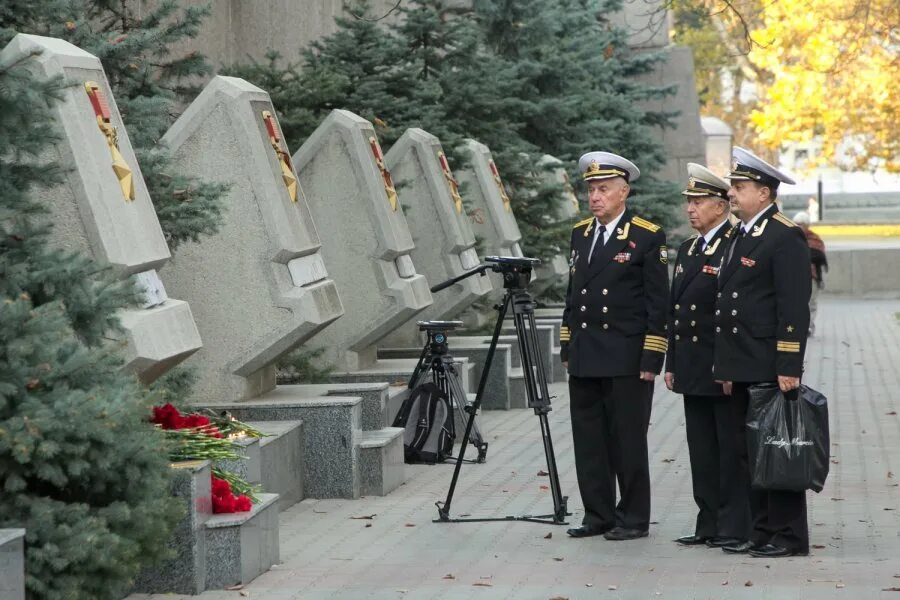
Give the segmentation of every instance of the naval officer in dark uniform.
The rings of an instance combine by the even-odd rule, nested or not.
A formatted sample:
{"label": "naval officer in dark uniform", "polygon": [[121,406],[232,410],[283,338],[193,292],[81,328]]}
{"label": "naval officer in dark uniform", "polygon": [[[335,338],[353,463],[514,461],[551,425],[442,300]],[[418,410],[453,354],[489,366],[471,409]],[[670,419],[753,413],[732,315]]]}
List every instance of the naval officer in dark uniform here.
{"label": "naval officer in dark uniform", "polygon": [[[742,472],[748,469],[745,418],[749,400],[748,387],[758,383],[777,383],[788,399],[795,399],[801,378],[809,323],[809,302],[811,288],[809,248],[802,230],[780,212],[774,203],[780,183],[794,184],[793,180],[747,150],[734,148],[732,172],[726,177],[733,183],[728,195],[739,210],[741,222],[736,225],[719,274],[716,308],[716,330],[714,368],[715,377],[731,389],[733,405],[738,411],[735,430],[742,452]],[[748,542],[722,547],[726,552],[745,553],[762,557],[776,557],[808,554],[809,545],[805,492],[750,489],[749,493],[752,527]]]}
{"label": "naval officer in dark uniform", "polygon": [[730,398],[713,378],[713,346],[715,335],[714,315],[719,267],[730,240],[729,202],[727,194],[730,184],[699,164],[688,163],[688,186],[683,192],[690,225],[699,233],[685,241],[678,250],[671,290],[665,380],[668,389],[683,395],[693,494],[698,510],[694,533],[676,540],[679,544],[719,547],[741,543],[748,539],[750,519],[746,483],[739,480],[739,451],[734,439],[734,414]]}
{"label": "naval officer in dark uniform", "polygon": [[[571,240],[570,276],[561,334],[561,357],[568,366],[571,416],[577,476],[585,511],[582,526],[567,531],[573,538],[601,535],[610,540],[628,540],[648,536],[650,516],[650,488],[647,437],[655,376],[661,371],[667,345],[665,330],[668,291],[667,252],[664,230],[625,208],[631,185],[641,173],[629,160],[608,152],[592,152],[582,156],[578,164],[587,185],[590,210],[594,216],[575,224]],[[616,504],[616,482],[622,495]]]}

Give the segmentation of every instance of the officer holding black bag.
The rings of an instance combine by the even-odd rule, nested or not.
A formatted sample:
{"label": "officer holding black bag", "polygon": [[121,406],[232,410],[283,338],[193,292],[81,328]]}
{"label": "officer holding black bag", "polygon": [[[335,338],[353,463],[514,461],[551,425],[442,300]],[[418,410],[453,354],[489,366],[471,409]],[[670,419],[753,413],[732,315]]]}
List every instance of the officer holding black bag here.
{"label": "officer holding black bag", "polygon": [[774,203],[780,183],[794,184],[793,180],[747,150],[734,148],[732,171],[726,178],[732,182],[729,197],[741,220],[734,228],[718,274],[718,288],[715,312],[716,333],[713,374],[732,395],[735,437],[741,457],[741,478],[748,490],[753,527],[748,542],[722,547],[728,553],[748,553],[760,557],[777,557],[808,554],[809,544],[805,491],[750,489],[746,421],[751,389],[756,384],[776,384],[789,400],[797,398],[809,325],[809,301],[811,288],[809,248],[802,230],[780,212]]}

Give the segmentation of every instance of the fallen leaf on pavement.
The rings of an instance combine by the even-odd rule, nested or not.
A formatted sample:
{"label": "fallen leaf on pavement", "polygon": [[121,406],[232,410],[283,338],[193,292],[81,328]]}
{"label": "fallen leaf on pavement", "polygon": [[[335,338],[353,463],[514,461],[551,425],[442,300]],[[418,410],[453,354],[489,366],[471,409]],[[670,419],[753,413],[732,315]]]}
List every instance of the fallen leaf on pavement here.
{"label": "fallen leaf on pavement", "polygon": [[372,527],[372,524],[370,523],[366,523],[365,526],[367,528]]}
{"label": "fallen leaf on pavement", "polygon": [[488,582],[476,582],[471,585],[478,587],[492,587],[492,584]]}
{"label": "fallen leaf on pavement", "polygon": [[818,544],[814,544],[813,543],[812,548],[817,549],[823,549],[826,547],[823,545]]}
{"label": "fallen leaf on pavement", "polygon": [[244,597],[250,597],[250,592],[248,591],[240,591],[239,594]]}
{"label": "fallen leaf on pavement", "polygon": [[372,520],[377,515],[375,514],[370,514],[372,515],[355,516],[351,516],[350,519],[355,520]]}
{"label": "fallen leaf on pavement", "polygon": [[894,508],[886,508],[888,507],[884,508],[883,510],[888,511],[892,511],[896,509]]}
{"label": "fallen leaf on pavement", "polygon": [[445,579],[451,579],[449,580],[455,579],[455,577],[452,573],[448,573],[442,578]]}
{"label": "fallen leaf on pavement", "polygon": [[892,411],[887,412],[886,415],[897,415],[897,411],[892,410]]}
{"label": "fallen leaf on pavement", "polygon": [[745,588],[746,587],[751,587],[753,586],[753,582],[749,580],[744,583]]}
{"label": "fallen leaf on pavement", "polygon": [[836,460],[837,459],[832,459],[831,462],[833,464],[840,464],[840,461]]}
{"label": "fallen leaf on pavement", "polygon": [[242,584],[235,584],[237,585],[228,586],[224,588],[227,591],[237,591],[243,589],[244,585]]}
{"label": "fallen leaf on pavement", "polygon": [[557,596],[553,596],[555,597],[550,598],[550,600],[569,600],[568,597]]}
{"label": "fallen leaf on pavement", "polygon": [[836,497],[832,497],[831,500],[834,501],[843,501],[844,499],[845,498]]}
{"label": "fallen leaf on pavement", "polygon": [[542,486],[539,486],[541,490],[549,490],[549,486],[545,485],[540,485]]}
{"label": "fallen leaf on pavement", "polygon": [[885,591],[900,592],[900,587],[891,587],[887,588],[884,588],[880,591]]}
{"label": "fallen leaf on pavement", "polygon": [[660,462],[666,463],[670,463],[675,461],[675,459],[671,458],[665,458],[667,459],[662,459],[662,461]]}
{"label": "fallen leaf on pavement", "polygon": [[548,533],[544,537],[544,539],[551,539],[552,537],[552,532]]}
{"label": "fallen leaf on pavement", "polygon": [[593,587],[593,584],[592,583],[589,583],[585,584],[585,587],[589,587],[587,588]]}
{"label": "fallen leaf on pavement", "polygon": [[617,589],[617,586],[615,585],[609,585],[608,588],[608,590],[613,591]]}
{"label": "fallen leaf on pavement", "polygon": [[894,476],[893,472],[889,471],[887,473],[887,478],[893,478]]}
{"label": "fallen leaf on pavement", "polygon": [[559,562],[563,561],[565,559],[561,557],[554,557],[553,560]]}
{"label": "fallen leaf on pavement", "polygon": [[539,470],[537,474],[537,476],[548,476],[549,474],[548,472],[541,470]]}
{"label": "fallen leaf on pavement", "polygon": [[839,583],[834,587],[839,588],[844,588],[845,586],[845,584],[841,583]]}
{"label": "fallen leaf on pavement", "polygon": [[415,527],[416,525],[411,523],[407,523],[406,522],[405,527]]}

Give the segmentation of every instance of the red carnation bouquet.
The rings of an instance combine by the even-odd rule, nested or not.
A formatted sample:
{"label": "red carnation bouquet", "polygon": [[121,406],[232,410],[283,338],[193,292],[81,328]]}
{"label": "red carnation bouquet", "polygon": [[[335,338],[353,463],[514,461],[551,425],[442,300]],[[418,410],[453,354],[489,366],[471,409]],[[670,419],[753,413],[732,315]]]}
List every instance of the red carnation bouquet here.
{"label": "red carnation bouquet", "polygon": [[245,512],[251,510],[252,506],[251,500],[248,496],[244,495],[235,496],[232,491],[231,485],[227,480],[221,479],[213,475],[212,478],[212,498],[213,512],[217,514],[224,513]]}
{"label": "red carnation bouquet", "polygon": [[183,414],[171,403],[153,408],[152,422],[165,431],[170,444],[169,459],[174,462],[190,460],[209,460],[213,462],[212,473],[212,496],[213,512],[217,514],[250,511],[255,500],[256,488],[234,473],[226,471],[217,466],[216,461],[229,461],[246,459],[237,450],[233,439],[243,437],[263,437],[262,432],[227,415],[219,416],[210,411],[208,415],[196,413]]}

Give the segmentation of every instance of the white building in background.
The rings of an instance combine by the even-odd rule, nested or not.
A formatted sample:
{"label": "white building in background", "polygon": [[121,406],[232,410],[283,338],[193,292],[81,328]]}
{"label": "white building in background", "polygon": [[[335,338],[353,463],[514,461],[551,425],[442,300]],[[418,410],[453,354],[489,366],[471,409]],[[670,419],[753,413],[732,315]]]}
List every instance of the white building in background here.
{"label": "white building in background", "polygon": [[[822,205],[824,220],[835,222],[900,222],[900,173],[891,173],[879,168],[870,171],[844,170],[834,166],[817,166],[822,148],[819,139],[808,142],[786,144],[779,154],[779,166],[793,175],[797,182],[795,186],[784,186],[779,196],[787,207],[798,210],[807,208],[811,199],[817,198],[819,180],[822,184]],[[850,160],[846,148],[853,148],[848,140],[847,146],[840,150],[835,160],[828,162],[848,164]]]}

